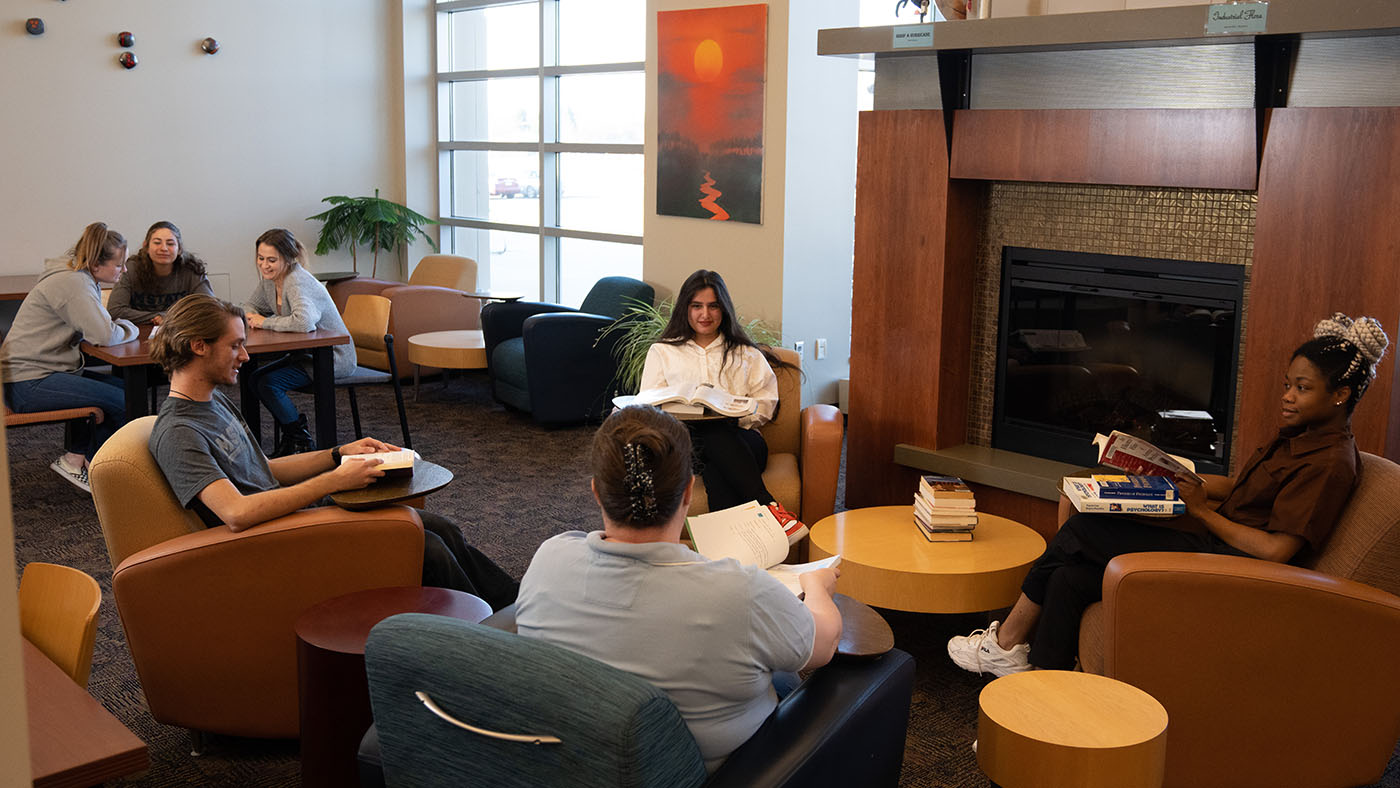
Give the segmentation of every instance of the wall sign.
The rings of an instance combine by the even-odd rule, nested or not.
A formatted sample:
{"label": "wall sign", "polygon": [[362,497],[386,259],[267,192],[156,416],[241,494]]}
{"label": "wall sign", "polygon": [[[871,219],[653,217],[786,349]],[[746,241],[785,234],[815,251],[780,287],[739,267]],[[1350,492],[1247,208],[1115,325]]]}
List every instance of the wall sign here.
{"label": "wall sign", "polygon": [[1216,4],[1208,6],[1205,27],[1205,34],[1210,35],[1259,34],[1266,33],[1268,2],[1233,2],[1235,3]]}

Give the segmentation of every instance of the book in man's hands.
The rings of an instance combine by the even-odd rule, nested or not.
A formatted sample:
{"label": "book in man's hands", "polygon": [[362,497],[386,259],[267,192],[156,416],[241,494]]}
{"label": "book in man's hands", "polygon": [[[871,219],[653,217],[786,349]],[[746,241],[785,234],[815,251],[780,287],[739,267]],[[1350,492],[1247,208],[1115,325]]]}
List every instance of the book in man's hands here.
{"label": "book in man's hands", "polygon": [[1099,495],[1099,487],[1092,479],[1077,477],[1065,477],[1061,486],[1066,497],[1080,513],[1104,513],[1173,516],[1184,514],[1186,510],[1185,505],[1181,500],[1160,500],[1125,498],[1104,498]]}
{"label": "book in man's hands", "polygon": [[1175,477],[1185,476],[1201,483],[1205,481],[1194,472],[1194,464],[1187,460],[1167,453],[1149,442],[1116,430],[1109,435],[1096,434],[1092,442],[1099,448],[1099,463],[1134,475]]}
{"label": "book in man's hands", "polygon": [[672,413],[684,415],[699,415],[706,409],[725,416],[740,417],[756,413],[758,403],[754,398],[735,395],[707,383],[693,384],[679,384],[661,388],[644,390],[635,395],[615,397],[613,401],[618,408],[634,405],[653,405]]}
{"label": "book in man's hands", "polygon": [[382,462],[378,467],[388,476],[409,476],[413,474],[415,460],[422,459],[420,455],[412,449],[401,449],[394,451],[377,452],[351,455],[341,455],[341,465],[348,462],[378,459]]}
{"label": "book in man's hands", "polygon": [[791,565],[781,563],[789,553],[788,537],[769,509],[754,500],[731,508],[687,518],[686,526],[696,551],[710,560],[732,558],[745,565],[755,565],[765,569],[796,595],[803,594],[797,575],[813,570],[837,566],[840,560],[839,555],[813,562]]}

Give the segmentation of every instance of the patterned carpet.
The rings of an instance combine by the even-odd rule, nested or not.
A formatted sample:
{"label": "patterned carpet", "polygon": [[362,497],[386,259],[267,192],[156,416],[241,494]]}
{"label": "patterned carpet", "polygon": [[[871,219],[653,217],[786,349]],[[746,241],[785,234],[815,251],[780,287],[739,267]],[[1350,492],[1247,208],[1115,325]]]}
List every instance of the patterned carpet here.
{"label": "patterned carpet", "polygon": [[[448,381],[425,383],[418,403],[409,395],[408,416],[416,447],[425,457],[454,471],[456,479],[450,487],[429,499],[429,508],[460,523],[467,538],[517,577],[523,574],[539,542],[563,530],[596,528],[596,509],[588,490],[587,450],[592,428],[543,429],[523,414],[509,412],[491,399],[483,374],[468,374]],[[61,448],[61,427],[34,427],[9,432],[17,571],[32,560],[75,566],[95,576],[105,592],[89,691],[150,747],[151,769],[143,775],[115,784],[159,788],[170,786],[296,786],[300,784],[296,742],[211,737],[205,755],[191,758],[186,732],[154,722],[147,712],[110,592],[111,571],[91,501],[47,468]],[[970,744],[975,736],[978,694],[988,680],[954,668],[943,651],[947,638],[986,624],[986,616],[932,616],[887,612],[898,646],[914,655],[918,668],[901,786],[909,787],[983,788],[989,784],[978,768]],[[388,387],[369,387],[361,392],[361,411],[367,433],[391,440],[399,439],[392,396]],[[352,440],[347,400],[340,394],[341,440]],[[1400,788],[1400,760],[1393,759],[1381,788]],[[308,397],[300,405],[310,412]]]}

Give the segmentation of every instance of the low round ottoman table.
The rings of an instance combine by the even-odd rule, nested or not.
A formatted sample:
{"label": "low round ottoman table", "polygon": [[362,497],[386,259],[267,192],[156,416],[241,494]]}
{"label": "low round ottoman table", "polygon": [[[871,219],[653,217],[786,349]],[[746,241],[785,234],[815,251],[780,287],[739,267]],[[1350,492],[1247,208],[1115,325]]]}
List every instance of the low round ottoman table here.
{"label": "low round ottoman table", "polygon": [[484,600],[463,592],[433,587],[388,587],[355,592],[321,602],[302,613],[295,623],[298,663],[302,784],[306,786],[349,786],[358,785],[358,766],[356,756],[360,740],[372,721],[364,662],[364,649],[372,627],[384,619],[400,613],[415,612],[447,616],[477,623],[491,614],[491,608]]}
{"label": "low round ottoman table", "polygon": [[488,366],[483,332],[479,330],[446,330],[412,335],[408,340],[408,360],[415,365],[414,378],[415,402],[418,396],[419,374],[421,366],[449,369],[483,369]]}
{"label": "low round ottoman table", "polygon": [[1159,702],[1138,688],[1103,676],[1070,671],[1034,670],[998,678],[986,686],[979,697],[978,745],[977,754],[979,765],[993,783],[1004,788],[1159,788],[1163,783],[1168,715]]}
{"label": "low round ottoman table", "polygon": [[971,542],[928,542],[914,523],[912,506],[886,506],[850,510],[823,518],[810,531],[810,559],[815,560],[837,554],[842,554],[837,590],[873,607],[923,613],[963,613],[995,610],[1013,605],[1020,592],[1020,585],[1033,562],[1043,553],[1046,541],[1033,530],[1006,518],[981,513]]}

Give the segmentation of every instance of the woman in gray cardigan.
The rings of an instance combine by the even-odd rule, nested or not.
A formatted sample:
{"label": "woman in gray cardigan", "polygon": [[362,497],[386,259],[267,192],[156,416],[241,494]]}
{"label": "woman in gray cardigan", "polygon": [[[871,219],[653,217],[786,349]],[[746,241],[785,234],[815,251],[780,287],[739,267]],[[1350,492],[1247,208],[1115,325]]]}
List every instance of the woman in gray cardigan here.
{"label": "woman in gray cardigan", "polygon": [[[306,257],[305,247],[287,229],[271,229],[256,240],[256,263],[261,279],[245,306],[249,327],[282,332],[308,332],[320,330],[348,331],[327,290],[303,265]],[[286,393],[308,385],[313,381],[311,355],[298,351],[273,364],[264,372],[255,373],[255,382],[259,397],[281,427],[283,437],[271,456],[277,457],[316,449],[304,415],[299,412]],[[337,379],[353,372],[357,363],[353,342],[334,346],[334,372]]]}
{"label": "woman in gray cardigan", "polygon": [[126,319],[113,319],[102,305],[100,284],[113,284],[123,271],[127,245],[123,236],[100,222],[89,225],[66,258],[46,260],[44,273],[23,300],[0,350],[0,371],[3,375],[5,400],[16,413],[95,406],[103,410],[103,419],[92,436],[83,424],[70,432],[66,453],[51,464],[51,468],[79,488],[89,492],[87,465],[93,451],[125,421],[124,389],[118,379],[84,370],[79,341],[87,341],[96,345],[117,345],[137,338],[137,327]]}

